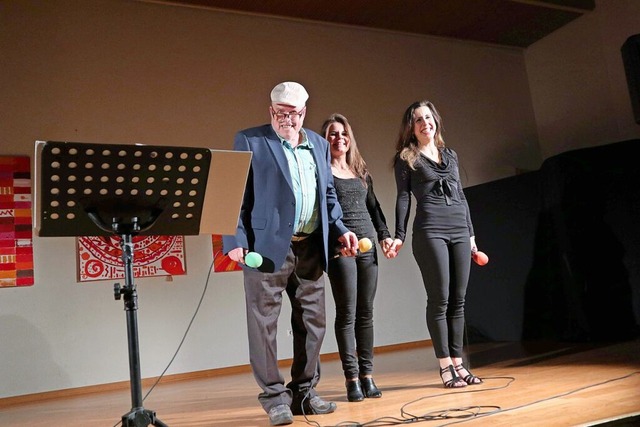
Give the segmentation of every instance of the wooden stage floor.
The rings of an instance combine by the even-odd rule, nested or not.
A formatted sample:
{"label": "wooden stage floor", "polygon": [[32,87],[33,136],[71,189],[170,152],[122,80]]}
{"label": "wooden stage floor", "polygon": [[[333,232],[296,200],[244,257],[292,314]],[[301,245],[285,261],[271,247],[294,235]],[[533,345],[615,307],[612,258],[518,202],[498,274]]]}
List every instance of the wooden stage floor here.
{"label": "wooden stage floor", "polygon": [[[341,368],[335,357],[325,357],[322,366],[323,376],[318,388],[321,397],[337,401],[338,410],[331,415],[305,417],[296,415],[293,426],[386,426],[408,424],[431,426],[460,425],[465,426],[586,426],[605,425],[623,427],[640,424],[640,340],[606,344],[495,343],[471,345],[468,353],[473,372],[486,380],[484,384],[453,391],[442,388],[437,371],[437,363],[431,347],[423,346],[400,350],[377,352],[375,360],[375,379],[383,394],[383,398],[354,403],[347,402]],[[188,380],[160,382],[145,401],[144,407],[156,412],[159,419],[170,427],[220,426],[225,427],[252,426],[269,427],[268,418],[257,402],[258,389],[251,373],[237,373]],[[73,397],[51,398],[35,402],[6,403],[9,399],[0,400],[0,426],[56,426],[107,427],[119,425],[121,417],[131,409],[130,391],[128,387],[121,390],[97,392]]]}

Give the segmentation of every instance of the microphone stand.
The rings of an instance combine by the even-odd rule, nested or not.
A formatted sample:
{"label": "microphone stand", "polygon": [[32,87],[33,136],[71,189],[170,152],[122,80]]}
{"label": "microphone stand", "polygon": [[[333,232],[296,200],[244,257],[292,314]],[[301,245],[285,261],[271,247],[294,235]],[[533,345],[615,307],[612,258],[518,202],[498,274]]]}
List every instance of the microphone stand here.
{"label": "microphone stand", "polygon": [[169,427],[156,417],[155,411],[143,408],[140,361],[137,316],[137,292],[134,280],[133,262],[134,252],[132,236],[151,228],[163,210],[153,209],[150,218],[144,225],[140,225],[138,217],[132,217],[129,222],[123,221],[119,218],[113,218],[111,228],[107,227],[95,211],[87,211],[89,218],[103,231],[112,232],[119,235],[121,239],[120,244],[122,251],[122,259],[124,266],[125,286],[121,287],[119,283],[114,284],[114,295],[116,301],[124,297],[124,307],[126,312],[130,378],[132,407],[130,411],[122,416],[122,427],[146,427],[150,425],[158,427]]}

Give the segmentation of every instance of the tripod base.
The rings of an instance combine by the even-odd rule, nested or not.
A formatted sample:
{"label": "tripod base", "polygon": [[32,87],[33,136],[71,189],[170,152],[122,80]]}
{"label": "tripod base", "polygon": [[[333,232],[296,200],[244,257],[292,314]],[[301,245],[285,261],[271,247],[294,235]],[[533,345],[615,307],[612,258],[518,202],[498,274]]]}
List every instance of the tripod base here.
{"label": "tripod base", "polygon": [[122,416],[122,427],[146,427],[150,425],[158,427],[169,427],[164,423],[156,418],[155,412],[147,409],[141,408],[135,408],[128,413]]}

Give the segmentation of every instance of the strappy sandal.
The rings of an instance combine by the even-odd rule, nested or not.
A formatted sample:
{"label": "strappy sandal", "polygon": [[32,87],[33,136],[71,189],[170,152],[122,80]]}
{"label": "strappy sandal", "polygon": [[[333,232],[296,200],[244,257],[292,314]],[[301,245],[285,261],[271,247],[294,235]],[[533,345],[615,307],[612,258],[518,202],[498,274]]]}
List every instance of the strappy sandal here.
{"label": "strappy sandal", "polygon": [[[453,365],[449,365],[446,367],[440,369],[440,376],[445,388],[459,388],[464,387],[468,384],[455,372]],[[451,378],[447,380],[445,378],[446,374],[450,374]]]}
{"label": "strappy sandal", "polygon": [[459,372],[463,370],[467,370],[468,373],[469,374],[462,378],[459,374],[458,375],[466,384],[471,385],[477,385],[483,383],[482,379],[474,375],[464,367],[462,363],[460,364],[455,366],[454,370],[455,368],[456,373],[460,373]]}

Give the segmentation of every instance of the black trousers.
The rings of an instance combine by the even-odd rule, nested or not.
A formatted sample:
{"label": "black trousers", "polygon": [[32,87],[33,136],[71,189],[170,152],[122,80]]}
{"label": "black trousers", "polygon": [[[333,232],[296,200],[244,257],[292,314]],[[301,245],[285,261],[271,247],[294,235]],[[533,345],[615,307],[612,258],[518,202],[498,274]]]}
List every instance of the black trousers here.
{"label": "black trousers", "polygon": [[377,288],[378,268],[377,254],[375,247],[370,250],[359,254],[355,257],[340,257],[332,259],[329,263],[328,274],[336,307],[336,315],[334,327],[343,370],[346,380],[372,374],[373,370],[373,349],[374,345],[373,312],[374,300]]}
{"label": "black trousers", "polygon": [[[309,393],[310,398],[315,395],[314,388],[320,377],[319,355],[325,332],[325,293],[323,271],[323,243],[321,234],[313,234],[306,239],[298,242],[292,242],[284,264],[280,270],[273,273],[263,273],[257,270],[244,269],[244,281],[250,360],[255,379],[263,391],[259,394],[258,398],[266,413],[275,406],[282,404],[291,405],[294,393]],[[291,381],[286,385],[278,366],[277,337],[277,328],[283,300],[282,295],[285,290],[291,304],[291,329],[293,333],[293,361],[291,369]]]}
{"label": "black trousers", "polygon": [[412,243],[413,253],[422,275],[424,285],[427,295],[426,322],[437,358],[454,357],[463,357],[464,323],[464,308],[466,292],[470,273],[471,254],[470,239],[468,232],[460,232],[446,235],[442,234],[436,237],[429,237],[424,233],[414,233]]}

